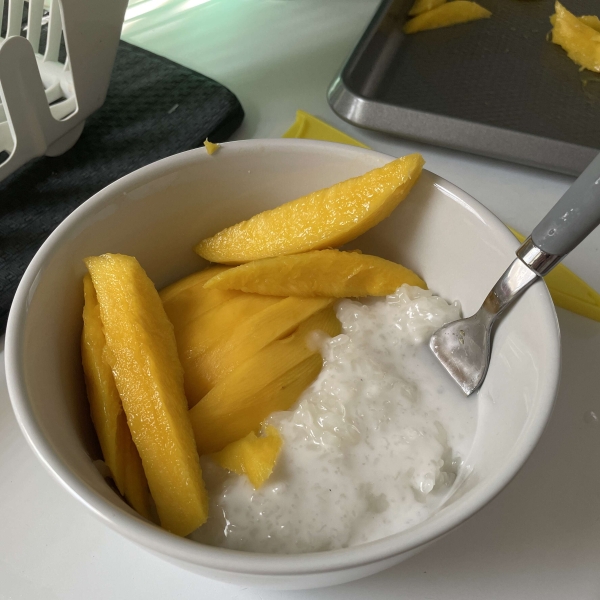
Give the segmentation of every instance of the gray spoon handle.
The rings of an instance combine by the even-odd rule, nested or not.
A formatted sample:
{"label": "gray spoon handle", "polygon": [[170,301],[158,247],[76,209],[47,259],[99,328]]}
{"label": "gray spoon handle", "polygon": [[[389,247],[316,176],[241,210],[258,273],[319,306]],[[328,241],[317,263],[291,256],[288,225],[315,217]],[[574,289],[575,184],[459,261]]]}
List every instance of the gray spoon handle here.
{"label": "gray spoon handle", "polygon": [[569,253],[587,237],[600,223],[600,153],[588,166],[561,198],[536,227],[531,234],[531,238],[535,246],[547,254],[563,257]]}

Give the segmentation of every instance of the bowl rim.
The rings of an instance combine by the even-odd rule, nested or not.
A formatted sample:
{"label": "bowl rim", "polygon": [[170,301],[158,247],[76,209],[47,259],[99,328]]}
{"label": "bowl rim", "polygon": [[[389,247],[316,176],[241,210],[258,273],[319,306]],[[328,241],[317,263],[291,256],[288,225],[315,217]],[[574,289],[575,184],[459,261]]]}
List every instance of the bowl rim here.
{"label": "bowl rim", "polygon": [[[99,206],[117,195],[203,160],[213,160],[203,149],[195,149],[165,158],[132,172],[99,191],[68,215],[50,235],[37,252],[27,268],[17,289],[8,318],[5,346],[5,364],[9,396],[19,426],[29,445],[45,467],[64,488],[109,527],[142,546],[177,560],[224,573],[279,577],[306,575],[348,570],[383,561],[416,549],[450,531],[478,512],[504,488],[522,467],[540,438],[552,411],[560,377],[560,333],[554,306],[543,280],[534,284],[527,294],[536,295],[545,324],[544,329],[550,354],[549,377],[542,381],[540,395],[545,400],[522,431],[502,470],[474,490],[465,494],[456,504],[446,506],[435,520],[427,520],[412,528],[375,541],[337,550],[299,554],[277,554],[255,553],[208,546],[167,532],[102,497],[66,466],[45,435],[29,403],[24,370],[22,333],[26,323],[30,296],[35,289],[38,277],[60,245],[61,239]],[[339,158],[346,156],[355,158],[365,154],[376,155],[386,162],[395,157],[367,149],[321,141],[290,139],[255,139],[224,143],[229,152],[244,153],[264,149],[277,151],[328,152]],[[429,173],[434,186],[478,216],[493,230],[502,243],[518,248],[518,243],[505,225],[490,211],[464,191],[439,176]]]}

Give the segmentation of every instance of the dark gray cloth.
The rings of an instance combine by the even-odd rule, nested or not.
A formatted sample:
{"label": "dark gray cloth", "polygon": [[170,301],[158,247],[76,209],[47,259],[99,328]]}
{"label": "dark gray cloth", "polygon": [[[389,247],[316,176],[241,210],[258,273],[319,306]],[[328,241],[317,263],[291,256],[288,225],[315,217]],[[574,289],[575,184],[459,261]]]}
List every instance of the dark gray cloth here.
{"label": "dark gray cloth", "polygon": [[119,48],[105,104],[88,119],[80,139],[71,150],[59,157],[43,157],[30,162],[0,183],[0,334],[4,331],[12,297],[23,273],[36,251],[51,232],[70,212],[99,190],[126,174],[169,155],[200,146],[207,137],[214,142],[225,141],[242,123],[244,112],[237,98],[224,86],[198,73],[121,41]]}

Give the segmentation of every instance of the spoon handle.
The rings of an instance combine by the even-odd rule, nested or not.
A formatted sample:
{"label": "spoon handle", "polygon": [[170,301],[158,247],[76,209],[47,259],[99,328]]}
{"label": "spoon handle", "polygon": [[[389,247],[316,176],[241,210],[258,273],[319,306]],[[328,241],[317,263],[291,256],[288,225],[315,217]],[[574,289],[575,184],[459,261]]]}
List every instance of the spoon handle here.
{"label": "spoon handle", "polygon": [[[586,238],[600,223],[600,153],[589,165],[536,227],[531,234],[531,240],[536,247],[546,254],[562,258],[570,252]],[[556,264],[558,260],[551,265]]]}

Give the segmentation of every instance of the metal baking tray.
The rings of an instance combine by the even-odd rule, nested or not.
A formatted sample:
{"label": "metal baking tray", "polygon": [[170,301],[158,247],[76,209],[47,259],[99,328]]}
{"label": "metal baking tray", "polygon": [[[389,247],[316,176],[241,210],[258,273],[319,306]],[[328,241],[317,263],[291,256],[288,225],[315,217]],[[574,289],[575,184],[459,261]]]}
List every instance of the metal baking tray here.
{"label": "metal baking tray", "polygon": [[[555,0],[477,0],[492,12],[491,18],[409,35],[403,33],[402,28],[414,0],[384,0],[357,46],[328,91],[329,104],[337,114],[355,125],[437,145],[574,175],[578,175],[600,150],[600,74],[581,69],[567,57],[563,49],[547,40]],[[565,6],[575,14],[599,14],[600,0],[564,0]]]}

